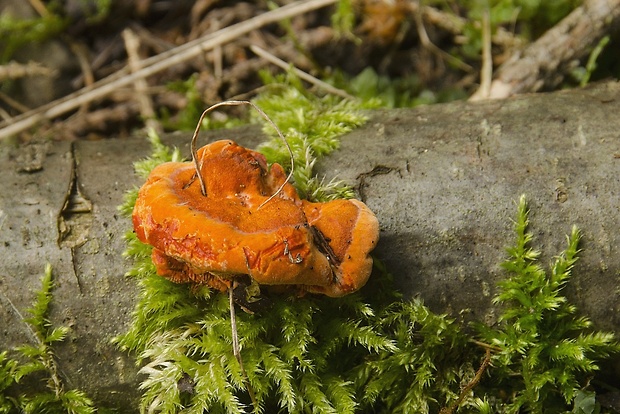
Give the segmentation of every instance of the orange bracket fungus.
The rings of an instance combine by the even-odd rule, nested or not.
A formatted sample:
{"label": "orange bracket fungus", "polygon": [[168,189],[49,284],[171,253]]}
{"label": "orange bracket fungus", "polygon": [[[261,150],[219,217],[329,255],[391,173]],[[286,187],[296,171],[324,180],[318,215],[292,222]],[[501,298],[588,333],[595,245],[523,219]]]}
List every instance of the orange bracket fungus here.
{"label": "orange bracket fungus", "polygon": [[[178,283],[206,284],[221,291],[231,290],[235,280],[247,274],[258,285],[277,285],[293,287],[302,292],[318,293],[333,297],[346,295],[362,287],[368,279],[372,268],[372,259],[369,254],[379,239],[378,221],[369,208],[359,200],[340,200],[318,203],[301,200],[279,163],[268,166],[264,156],[228,140],[217,141],[196,150],[195,143],[198,127],[192,141],[193,162],[171,162],[160,165],[154,169],[141,189],[133,213],[133,224],[139,240],[153,246],[152,258],[158,274]],[[217,105],[248,104],[244,101],[228,101]]]}

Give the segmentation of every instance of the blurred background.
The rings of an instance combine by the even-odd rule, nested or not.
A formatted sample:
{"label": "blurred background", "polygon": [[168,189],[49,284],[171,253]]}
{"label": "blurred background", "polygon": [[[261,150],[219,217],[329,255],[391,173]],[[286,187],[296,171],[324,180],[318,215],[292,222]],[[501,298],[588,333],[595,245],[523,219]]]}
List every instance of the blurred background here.
{"label": "blurred background", "polygon": [[[334,86],[342,96],[373,102],[368,106],[405,107],[470,98],[502,66],[513,62],[547,32],[556,29],[566,17],[584,8],[619,7],[619,1],[535,0],[345,0],[326,2],[312,10],[293,9],[289,16],[267,24],[257,23],[257,28],[228,40],[226,28],[254,21],[267,13],[298,5],[309,7],[316,2],[185,0],[0,0],[0,131],[19,120],[42,114],[35,110],[51,103],[58,109],[3,135],[23,140],[46,136],[55,140],[96,139],[127,136],[149,121],[161,130],[193,129],[201,111],[208,105],[231,98],[250,99],[263,90],[291,80],[295,69]],[[617,11],[597,27],[585,46],[577,45],[579,32],[573,32],[536,52],[544,61],[546,48],[550,62],[555,54],[572,56],[544,73],[533,71],[538,78],[535,92],[574,87],[602,79],[617,79],[620,75]],[[164,68],[126,83],[118,80],[149,65],[149,59],[164,63]],[[179,46],[195,44],[200,49],[200,39],[211,36],[219,45],[196,51],[191,58],[180,54]],[[75,101],[85,90],[98,88],[109,84],[108,92]],[[299,81],[298,85],[319,94],[331,93],[311,82]],[[233,110],[221,120],[225,125],[228,116],[237,116]],[[61,99],[69,108],[61,111],[59,105]]]}

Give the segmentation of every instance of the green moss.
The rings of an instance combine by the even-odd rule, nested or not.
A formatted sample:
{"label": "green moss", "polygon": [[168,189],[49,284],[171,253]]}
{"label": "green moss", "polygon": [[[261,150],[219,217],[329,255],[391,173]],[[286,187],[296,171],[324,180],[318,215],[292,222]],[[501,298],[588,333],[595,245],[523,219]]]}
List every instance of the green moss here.
{"label": "green moss", "polygon": [[[361,355],[392,350],[395,346],[369,323],[375,313],[361,292],[341,300],[310,296],[299,298],[285,295],[273,297],[273,306],[257,315],[243,313],[237,316],[237,326],[244,365],[262,411],[269,412],[284,409],[289,412],[304,412],[312,407],[319,412],[352,412],[357,405],[354,384],[344,375]],[[151,246],[143,245],[131,231],[127,236],[128,244],[127,255],[134,260],[135,265],[130,275],[137,277],[141,292],[132,326],[128,332],[116,339],[122,349],[135,352],[139,360],[148,362],[142,369],[147,378],[142,385],[144,392],[141,409],[149,407],[166,412],[176,412],[182,405],[192,412],[244,412],[249,402],[240,368],[232,353],[232,335],[227,297],[206,288],[196,289],[172,283],[156,275],[150,257]],[[173,151],[161,151],[160,143],[153,141],[154,153],[148,163],[140,163],[137,167],[141,171],[159,162],[171,160]],[[128,214],[135,199],[132,194],[121,209]],[[385,300],[386,295],[374,295],[373,301]],[[311,132],[309,141],[318,140]]]}
{"label": "green moss", "polygon": [[0,16],[0,36],[5,44],[0,58],[0,62],[8,62],[18,48],[29,43],[37,43],[52,38],[62,32],[68,26],[68,21],[63,17],[53,14],[49,14],[45,16],[29,19],[17,19],[8,15],[4,15]]}
{"label": "green moss", "polygon": [[332,25],[337,35],[354,38],[353,31],[355,20],[355,16],[353,2],[350,0],[339,0],[335,12],[331,17]]}
{"label": "green moss", "polygon": [[532,236],[528,231],[528,213],[525,198],[520,198],[515,224],[516,240],[513,247],[508,248],[509,259],[502,264],[511,276],[499,284],[500,292],[494,301],[504,307],[499,326],[494,328],[479,326],[482,339],[497,349],[492,358],[494,385],[494,392],[501,390],[512,395],[511,401],[505,405],[505,412],[518,412],[523,409],[531,413],[560,412],[567,411],[588,384],[594,372],[599,369],[598,361],[620,350],[620,345],[616,342],[613,334],[591,331],[591,323],[587,318],[577,316],[577,308],[568,302],[562,292],[570,277],[577,258],[580,233],[576,226],[572,229],[566,250],[557,257],[547,273],[536,262],[540,253],[530,247]]}
{"label": "green moss", "polygon": [[[284,409],[289,412],[304,412],[311,409],[321,412],[353,412],[357,405],[354,384],[344,376],[360,356],[393,350],[393,342],[382,335],[370,322],[375,313],[363,294],[359,293],[340,300],[310,296],[299,298],[286,295],[273,297],[273,306],[257,315],[242,313],[236,319],[244,365],[262,411],[269,412]],[[243,412],[249,403],[240,368],[232,353],[232,338],[227,297],[206,288],[192,289],[185,285],[176,285],[156,275],[150,259],[150,247],[139,242],[133,233],[128,233],[128,254],[136,264],[130,274],[138,278],[141,294],[130,330],[116,340],[122,349],[135,352],[139,361],[148,361],[142,370],[148,377],[143,384],[144,394],[141,408],[153,407],[164,412],[175,412],[182,406],[196,412]],[[312,169],[315,157],[325,155],[338,147],[336,136],[350,130],[365,121],[353,103],[306,95],[299,89],[291,87],[258,99],[256,103],[282,128],[296,156],[295,185],[307,195],[312,194],[317,198],[328,198],[339,191],[333,187],[325,189],[313,178]],[[141,175],[157,163],[172,160],[172,151],[162,151],[161,144],[153,140],[154,155],[146,162],[138,163],[137,168]],[[261,148],[272,162],[281,158],[285,166],[290,156],[276,137]],[[129,213],[135,200],[134,191],[120,210]],[[374,295],[373,301],[385,300],[386,295]],[[266,132],[275,136],[275,131]]]}
{"label": "green moss", "polygon": [[[207,104],[204,100],[196,84],[198,80],[198,75],[196,72],[186,80],[182,80],[170,82],[167,86],[168,89],[183,94],[187,102],[183,109],[176,114],[172,115],[166,107],[161,108],[160,116],[162,124],[166,130],[179,131],[192,131],[196,128],[196,123]],[[241,125],[247,124],[247,119],[239,119],[232,117],[224,117],[221,119],[217,119],[206,117],[201,126],[204,129],[211,129],[230,128]]]}
{"label": "green moss", "polygon": [[[60,376],[52,345],[63,340],[70,329],[66,327],[53,327],[48,317],[49,307],[52,300],[53,281],[51,265],[47,264],[42,280],[42,287],[37,293],[37,297],[32,308],[28,310],[30,317],[25,320],[36,340],[35,344],[22,345],[14,349],[15,359],[11,358],[7,351],[0,353],[0,413],[22,412],[29,413],[64,413],[87,414],[96,412],[93,403],[83,392],[75,389],[66,390],[63,382]],[[42,376],[45,380],[47,391],[26,393],[18,392],[20,383],[27,377],[34,376]]]}
{"label": "green moss", "polygon": [[[353,412],[349,408],[355,405],[352,386],[342,375],[340,368],[347,365],[346,360],[358,354],[392,349],[392,342],[368,328],[368,320],[372,315],[371,308],[355,295],[341,302],[318,297],[296,298],[283,296],[274,298],[274,305],[266,311],[256,315],[242,313],[236,317],[241,344],[241,352],[249,378],[264,412],[272,412],[281,407],[290,412],[302,412],[304,407],[323,407],[322,412]],[[134,322],[130,331],[117,339],[122,348],[135,351],[139,359],[149,361],[141,371],[149,376],[142,386],[145,391],[142,404],[143,409],[154,405],[163,412],[175,412],[182,405],[195,412],[210,411],[244,412],[248,400],[239,366],[232,353],[232,340],[227,296],[204,289],[194,290],[184,285],[176,285],[155,275],[147,250],[133,256],[141,269],[139,279],[142,294],[136,309]],[[333,384],[340,384],[338,396],[330,394]],[[186,383],[186,392],[179,391],[181,381]],[[341,351],[350,356],[343,360]],[[132,238],[131,244],[140,243]]]}

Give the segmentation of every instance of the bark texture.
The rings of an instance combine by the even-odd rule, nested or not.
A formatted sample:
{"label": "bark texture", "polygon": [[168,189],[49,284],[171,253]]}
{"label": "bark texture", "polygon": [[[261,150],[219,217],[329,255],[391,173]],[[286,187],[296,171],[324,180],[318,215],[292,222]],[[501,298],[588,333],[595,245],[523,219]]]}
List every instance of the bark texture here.
{"label": "bark texture", "polygon": [[[368,124],[342,138],[342,148],[318,165],[320,174],[345,180],[354,185],[381,222],[381,238],[376,253],[394,275],[397,284],[408,297],[419,296],[436,312],[450,312],[455,317],[493,321],[499,311],[491,305],[496,283],[505,276],[498,264],[505,258],[504,247],[514,240],[511,221],[516,213],[515,200],[526,193],[531,209],[531,227],[544,266],[565,247],[565,237],[574,223],[583,230],[582,253],[567,291],[570,300],[601,329],[620,331],[620,83],[607,83],[580,90],[518,97],[503,101],[447,104],[420,108],[372,112]],[[138,293],[134,281],[123,276],[131,265],[123,257],[123,235],[132,224],[116,212],[126,190],[141,183],[132,173],[132,162],[149,154],[149,145],[144,138],[73,143],[57,142],[26,147],[0,146],[0,252],[0,349],[34,341],[22,318],[34,299],[46,262],[53,264],[56,283],[52,308],[52,324],[71,326],[70,337],[57,348],[61,371],[70,387],[80,387],[104,407],[137,407],[139,376],[132,358],[116,350],[109,339],[127,329]],[[252,148],[264,139],[257,127],[207,133],[201,143],[226,137]],[[189,134],[173,134],[165,140],[179,146],[188,157]]]}

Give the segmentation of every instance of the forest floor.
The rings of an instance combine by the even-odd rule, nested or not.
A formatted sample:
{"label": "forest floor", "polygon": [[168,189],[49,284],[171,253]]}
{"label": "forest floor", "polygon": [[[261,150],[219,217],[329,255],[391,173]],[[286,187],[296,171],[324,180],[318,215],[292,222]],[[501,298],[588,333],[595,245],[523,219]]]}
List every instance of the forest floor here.
{"label": "forest floor", "polygon": [[[581,7],[574,1],[498,4],[486,9],[474,2],[431,2],[362,0],[358,1],[314,0],[303,2],[171,1],[139,0],[129,2],[31,1],[0,0],[2,45],[0,77],[0,139],[12,136],[27,140],[40,136],[61,140],[90,139],[126,136],[146,124],[161,130],[193,129],[202,108],[227,99],[251,99],[279,74],[293,71],[311,81],[303,84],[319,93],[334,93],[349,97],[379,97],[385,107],[412,106],[461,99],[499,98],[518,93],[550,90],[620,75],[617,51],[620,1],[591,0]],[[325,87],[319,80],[327,80],[334,88]],[[233,111],[227,111],[228,116],[240,116]]]}

